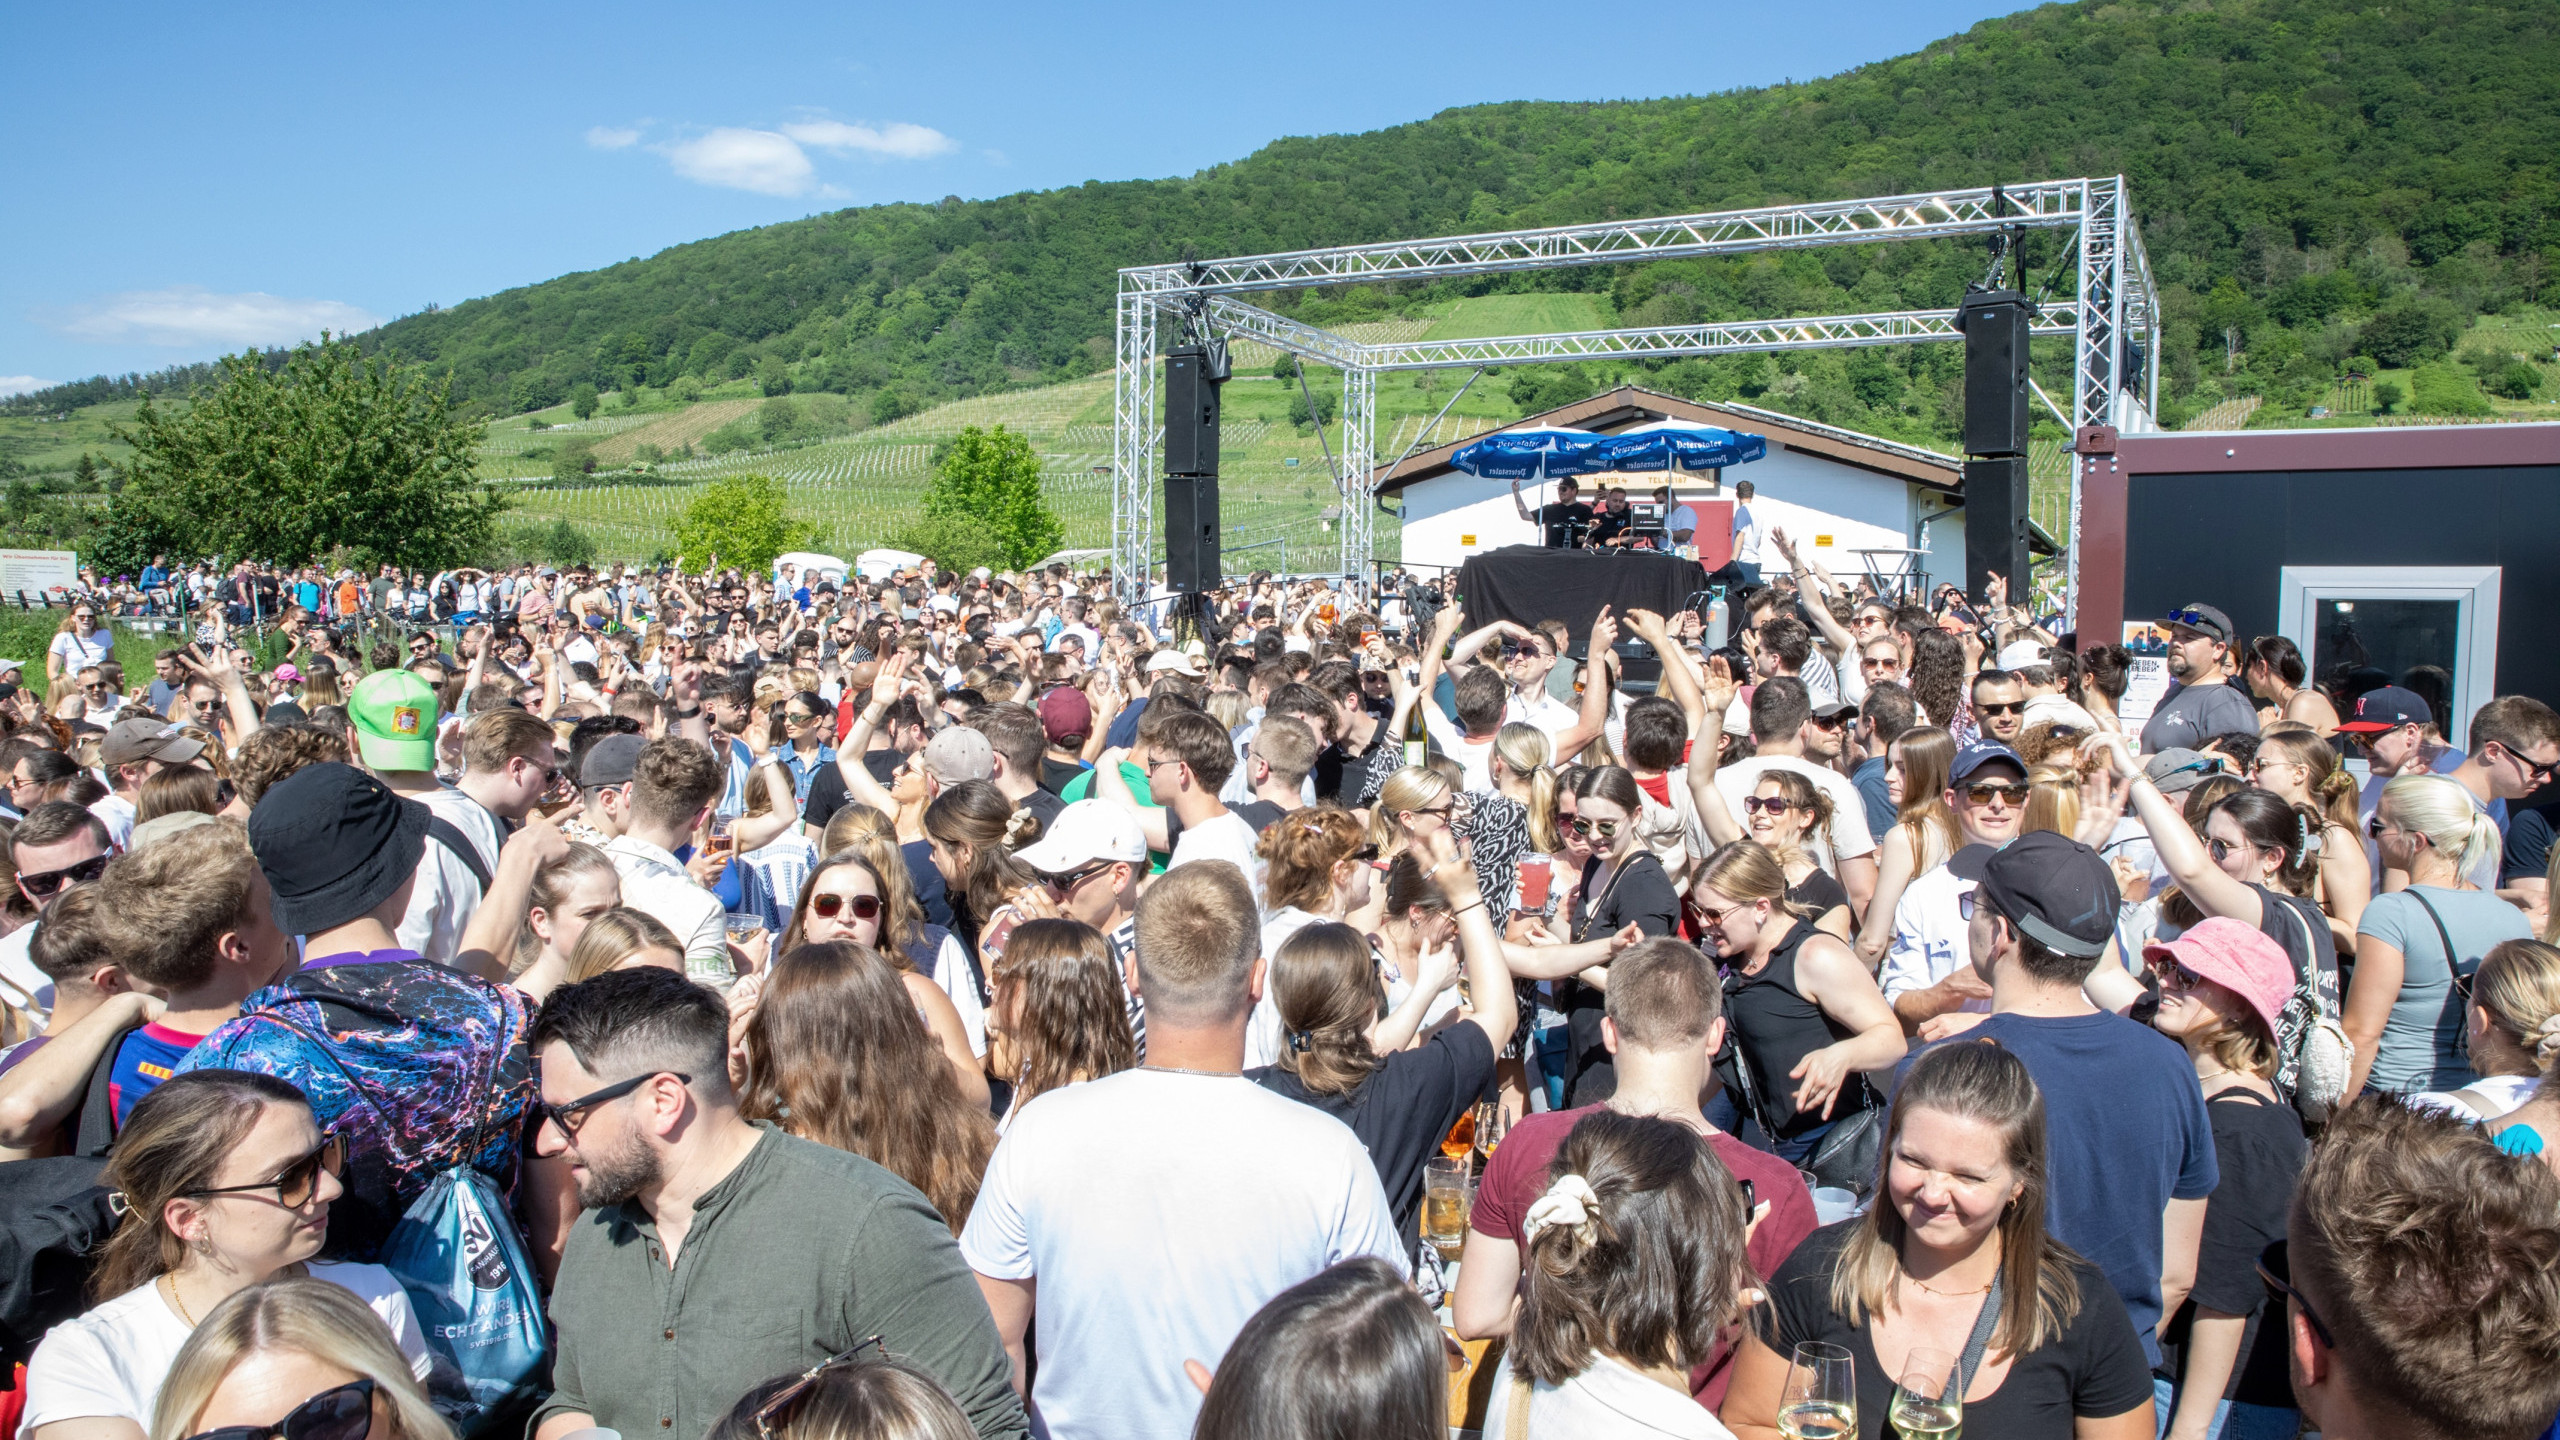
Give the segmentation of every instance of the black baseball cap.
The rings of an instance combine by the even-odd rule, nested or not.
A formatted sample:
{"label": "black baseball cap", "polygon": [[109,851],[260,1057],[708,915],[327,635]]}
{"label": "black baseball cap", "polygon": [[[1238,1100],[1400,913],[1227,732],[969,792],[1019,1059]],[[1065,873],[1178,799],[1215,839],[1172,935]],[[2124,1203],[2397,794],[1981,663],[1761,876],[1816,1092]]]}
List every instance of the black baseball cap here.
{"label": "black baseball cap", "polygon": [[2080,959],[2100,958],[2113,935],[2122,895],[2112,870],[2096,851],[2054,831],[2033,831],[1997,851],[1985,846],[1969,846],[1949,858],[1948,869],[1960,878],[1978,880],[1983,895],[2026,936],[2056,953]]}
{"label": "black baseball cap", "polygon": [[2397,686],[2384,686],[2365,693],[2357,699],[2351,717],[2338,726],[2341,731],[2353,733],[2379,733],[2406,724],[2430,725],[2436,720],[2426,699],[2405,688]]}
{"label": "black baseball cap", "polygon": [[425,805],[398,795],[374,776],[343,763],[323,763],[302,769],[263,792],[247,823],[251,846],[272,891],[272,916],[279,930],[308,936],[338,926],[368,913],[393,895],[418,869],[431,816]]}
{"label": "black baseball cap", "polygon": [[2195,602],[2170,612],[2161,622],[2165,625],[2187,628],[2212,635],[2218,641],[2227,645],[2235,642],[2232,623],[2227,615],[2216,607],[2202,602]]}
{"label": "black baseball cap", "polygon": [[595,743],[585,756],[577,782],[583,789],[624,784],[634,779],[637,761],[647,742],[644,736],[637,734],[612,734]]}

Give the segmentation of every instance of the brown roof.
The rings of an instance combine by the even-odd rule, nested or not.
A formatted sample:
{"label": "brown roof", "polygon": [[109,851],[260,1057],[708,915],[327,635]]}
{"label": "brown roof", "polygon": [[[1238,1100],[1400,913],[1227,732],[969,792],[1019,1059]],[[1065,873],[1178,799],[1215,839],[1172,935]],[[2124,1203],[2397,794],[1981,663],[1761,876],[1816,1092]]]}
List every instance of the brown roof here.
{"label": "brown roof", "polygon": [[[1623,386],[1536,414],[1496,429],[1519,429],[1562,426],[1609,434],[1663,419],[1706,424],[1764,436],[1769,442],[1960,495],[1962,466],[1956,457],[1735,402],[1701,402],[1633,386]],[[1409,484],[1452,472],[1450,456],[1491,430],[1417,452],[1395,466],[1382,466],[1373,474],[1380,494],[1394,493]]]}

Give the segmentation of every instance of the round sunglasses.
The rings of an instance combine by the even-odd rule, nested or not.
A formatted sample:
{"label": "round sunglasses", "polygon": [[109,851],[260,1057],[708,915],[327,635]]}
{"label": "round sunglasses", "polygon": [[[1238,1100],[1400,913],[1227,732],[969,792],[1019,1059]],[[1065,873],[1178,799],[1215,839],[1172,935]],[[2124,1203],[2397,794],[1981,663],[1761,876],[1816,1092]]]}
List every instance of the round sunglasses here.
{"label": "round sunglasses", "polygon": [[821,918],[836,919],[849,910],[853,919],[867,922],[878,919],[883,909],[883,901],[876,895],[846,896],[828,893],[818,893],[811,896],[810,913]]}

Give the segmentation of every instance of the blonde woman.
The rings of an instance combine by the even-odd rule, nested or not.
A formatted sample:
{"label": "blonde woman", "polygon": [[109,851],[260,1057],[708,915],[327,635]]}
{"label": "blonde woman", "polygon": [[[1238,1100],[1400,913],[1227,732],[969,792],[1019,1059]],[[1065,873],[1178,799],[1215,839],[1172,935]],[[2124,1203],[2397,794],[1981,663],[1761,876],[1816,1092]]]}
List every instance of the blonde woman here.
{"label": "blonde woman", "polygon": [[1872,970],[1879,965],[1893,938],[1896,906],[1912,880],[1932,870],[1962,844],[1953,815],[1944,798],[1956,748],[1952,735],[1942,727],[1926,726],[1911,729],[1888,746],[1887,791],[1897,811],[1897,822],[1880,841],[1878,885],[1868,906],[1857,945],[1860,958]]}
{"label": "blonde woman", "polygon": [[297,1440],[455,1440],[404,1363],[381,1319],[348,1291],[320,1279],[287,1279],[241,1290],[208,1314],[176,1358],[155,1407],[150,1440],[178,1440],[239,1428]]}
{"label": "blonde woman", "polygon": [[2046,830],[2075,838],[2082,818],[2081,778],[2076,769],[2067,764],[2031,764],[2026,775],[2031,791],[2020,824],[2019,834]]}
{"label": "blonde woman", "polygon": [[594,915],[584,927],[567,957],[565,984],[578,983],[609,971],[652,966],[683,972],[685,968],[683,943],[660,921],[640,910],[617,906]]}
{"label": "blonde woman", "polygon": [[2515,1109],[2536,1095],[2542,1074],[2560,1060],[2560,949],[2539,940],[2508,941],[2493,948],[2473,975],[2468,1012],[2468,1052],[2479,1079],[2456,1091],[2421,1093],[2410,1098],[2412,1106],[2440,1108],[2473,1122],[2494,1119]]}
{"label": "blonde woman", "polygon": [[1520,865],[1531,857],[1544,857],[1561,847],[1557,821],[1557,782],[1550,765],[1550,738],[1535,726],[1516,722],[1501,726],[1486,762],[1492,789],[1471,793],[1459,822],[1480,888],[1506,912],[1518,909]]}
{"label": "blonde woman", "polygon": [[594,846],[571,841],[562,855],[537,870],[529,894],[529,906],[517,939],[510,983],[531,999],[540,1000],[571,979],[571,954],[592,921],[621,905],[620,877],[609,856]]}
{"label": "blonde woman", "polygon": [[2360,823],[2358,786],[2329,745],[2305,726],[2282,721],[2263,736],[2248,773],[2249,782],[2293,804],[2311,807],[2323,816],[2317,881],[2313,891],[2342,947],[2351,944],[2364,908],[2371,898],[2373,874]]}
{"label": "blonde woman", "polygon": [[2377,897],[2365,907],[2358,928],[2356,962],[2342,1017],[2355,1056],[2343,1105],[2368,1086],[2396,1094],[2459,1089],[2477,1078],[2462,1048],[2465,1003],[2458,992],[2488,952],[2502,941],[2532,938],[2523,912],[2466,878],[2499,851],[2497,827],[2458,782],[2437,774],[2395,776],[2383,786],[2373,825],[2384,866],[2410,875],[2408,888]]}
{"label": "blonde woman", "polygon": [[1429,767],[1404,766],[1387,777],[1372,805],[1368,836],[1382,862],[1415,849],[1428,836],[1453,833],[1459,798],[1459,786]]}

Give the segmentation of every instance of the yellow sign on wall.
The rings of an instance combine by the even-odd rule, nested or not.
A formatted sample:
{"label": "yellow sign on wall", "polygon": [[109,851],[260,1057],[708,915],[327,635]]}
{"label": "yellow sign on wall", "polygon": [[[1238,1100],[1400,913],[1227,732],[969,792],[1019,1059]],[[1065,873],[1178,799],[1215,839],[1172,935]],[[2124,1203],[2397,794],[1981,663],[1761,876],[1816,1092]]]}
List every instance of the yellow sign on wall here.
{"label": "yellow sign on wall", "polygon": [[1462,547],[1473,547],[1477,545],[1477,536],[1472,533],[1462,533],[1460,540]]}
{"label": "yellow sign on wall", "polygon": [[1816,547],[1832,547],[1835,538],[1829,534],[1817,534],[1815,538]]}

